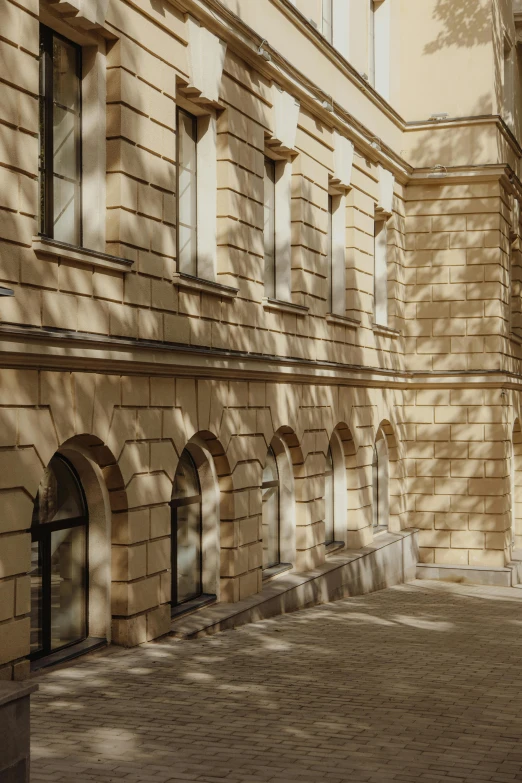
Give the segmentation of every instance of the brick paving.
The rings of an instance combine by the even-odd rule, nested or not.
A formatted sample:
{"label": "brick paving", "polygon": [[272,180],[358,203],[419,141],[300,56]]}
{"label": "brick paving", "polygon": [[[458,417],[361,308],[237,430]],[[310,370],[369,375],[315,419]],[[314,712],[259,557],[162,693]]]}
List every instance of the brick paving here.
{"label": "brick paving", "polygon": [[193,641],[164,640],[127,651],[116,647],[39,676],[40,692],[32,699],[32,783],[48,781],[122,783],[199,781],[203,783],[342,783],[379,783],[391,781],[437,783],[522,781],[522,590],[416,582],[363,597],[340,601]]}

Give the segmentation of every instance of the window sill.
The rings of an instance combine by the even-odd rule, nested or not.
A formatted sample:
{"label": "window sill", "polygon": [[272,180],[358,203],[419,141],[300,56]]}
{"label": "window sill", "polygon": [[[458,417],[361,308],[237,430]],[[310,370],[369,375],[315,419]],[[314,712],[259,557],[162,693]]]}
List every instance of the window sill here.
{"label": "window sill", "polygon": [[378,535],[384,533],[389,533],[388,526],[384,525],[379,525],[381,526],[373,527],[373,533],[374,535]]}
{"label": "window sill", "polygon": [[239,289],[219,283],[183,273],[176,272],[173,276],[173,283],[180,288],[206,293],[224,298],[233,299],[237,297]]}
{"label": "window sill", "polygon": [[343,325],[349,328],[357,329],[360,325],[362,321],[338,314],[332,313],[326,313],[326,319],[328,323],[331,323]]}
{"label": "window sill", "polygon": [[14,292],[12,289],[1,286],[0,287],[0,296],[4,296],[9,297],[14,296]]}
{"label": "window sill", "polygon": [[395,329],[393,329],[384,325],[373,323],[372,325],[372,329],[375,334],[381,334],[392,338],[396,338],[401,336],[401,332]]}
{"label": "window sill", "polygon": [[45,668],[63,663],[100,648],[107,645],[107,640],[95,637],[89,637],[84,640],[60,649],[44,657],[33,660],[30,665],[31,671],[36,671]]}
{"label": "window sill", "polygon": [[263,582],[268,581],[278,576],[283,573],[290,571],[294,567],[289,563],[281,563],[274,566],[264,569],[262,573],[262,578]]}
{"label": "window sill", "polygon": [[215,603],[217,599],[216,595],[210,594],[202,594],[201,596],[185,602],[171,607],[171,619],[175,620],[179,617],[189,614],[205,606]]}
{"label": "window sill", "polygon": [[325,555],[328,556],[345,548],[345,543],[340,541],[333,541],[325,545]]}
{"label": "window sill", "polygon": [[133,261],[104,253],[99,251],[72,245],[41,236],[37,236],[32,238],[32,245],[33,249],[37,255],[42,254],[106,269],[121,271],[126,271],[132,267]]}
{"label": "window sill", "polygon": [[305,316],[309,312],[309,308],[305,306],[299,305],[289,302],[283,302],[283,301],[268,297],[264,297],[262,300],[263,307],[267,310],[272,310],[280,312],[292,314],[300,316]]}

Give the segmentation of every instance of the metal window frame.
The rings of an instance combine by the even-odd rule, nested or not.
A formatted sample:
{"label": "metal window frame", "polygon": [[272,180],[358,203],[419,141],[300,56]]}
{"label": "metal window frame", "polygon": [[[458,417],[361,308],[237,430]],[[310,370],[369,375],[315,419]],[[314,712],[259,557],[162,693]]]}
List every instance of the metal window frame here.
{"label": "metal window frame", "polygon": [[44,24],[40,24],[40,91],[39,95],[40,107],[40,122],[44,123],[39,133],[44,137],[39,141],[43,147],[43,161],[39,161],[40,197],[43,189],[43,209],[40,215],[39,234],[54,240],[54,180],[53,151],[54,144],[53,123],[54,92],[53,83],[53,38],[57,38],[65,42],[76,51],[76,75],[79,85],[79,109],[75,124],[76,163],[78,172],[79,196],[75,204],[75,221],[78,231],[78,246],[82,247],[83,235],[83,192],[82,182],[83,178],[82,141],[82,47]]}
{"label": "metal window frame", "polygon": [[[58,520],[48,523],[33,523],[31,527],[31,544],[38,541],[38,557],[41,568],[42,593],[41,602],[41,623],[42,643],[40,648],[30,653],[28,657],[30,661],[39,660],[66,648],[84,641],[89,637],[89,522],[88,507],[84,490],[79,477],[74,467],[69,460],[59,453],[53,456],[65,463],[77,485],[85,511],[84,515]],[[55,649],[51,649],[51,537],[53,532],[66,529],[71,529],[76,527],[85,527],[85,554],[83,588],[84,594],[85,635],[81,638],[66,643]]]}

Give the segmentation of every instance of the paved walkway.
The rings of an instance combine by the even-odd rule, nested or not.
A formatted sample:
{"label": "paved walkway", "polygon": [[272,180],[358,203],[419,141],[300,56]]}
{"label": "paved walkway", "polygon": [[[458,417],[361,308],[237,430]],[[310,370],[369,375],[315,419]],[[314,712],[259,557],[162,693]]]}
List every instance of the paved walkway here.
{"label": "paved walkway", "polygon": [[32,701],[33,731],[32,783],[47,781],[71,783],[199,781],[203,783],[342,783],[420,782],[469,783],[522,781],[522,590],[473,588],[425,582],[418,582],[362,597],[345,600],[193,641],[170,640],[129,650],[113,649],[40,676],[40,690]]}

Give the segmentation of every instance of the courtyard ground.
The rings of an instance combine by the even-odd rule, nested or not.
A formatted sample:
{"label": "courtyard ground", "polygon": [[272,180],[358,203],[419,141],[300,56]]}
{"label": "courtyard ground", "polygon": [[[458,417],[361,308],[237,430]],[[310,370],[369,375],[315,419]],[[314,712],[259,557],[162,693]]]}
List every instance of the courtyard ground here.
{"label": "courtyard ground", "polygon": [[419,581],[369,595],[340,601],[197,640],[181,641],[169,638],[129,650],[114,647],[38,676],[40,690],[32,698],[32,782],[97,783],[178,783],[183,780],[204,783],[345,783],[383,783],[388,781],[438,783],[522,782],[522,590],[473,587]]}

